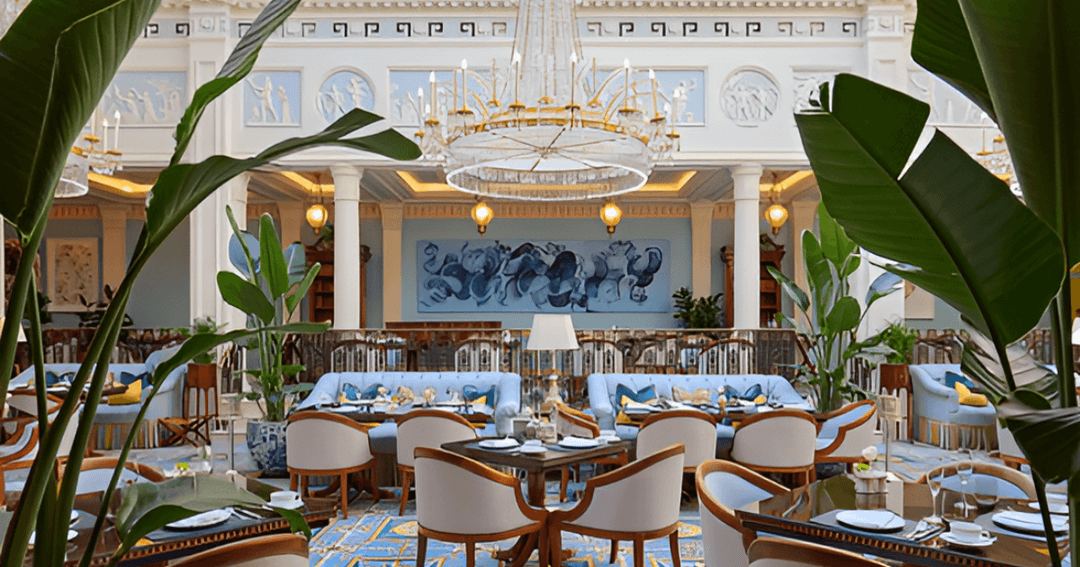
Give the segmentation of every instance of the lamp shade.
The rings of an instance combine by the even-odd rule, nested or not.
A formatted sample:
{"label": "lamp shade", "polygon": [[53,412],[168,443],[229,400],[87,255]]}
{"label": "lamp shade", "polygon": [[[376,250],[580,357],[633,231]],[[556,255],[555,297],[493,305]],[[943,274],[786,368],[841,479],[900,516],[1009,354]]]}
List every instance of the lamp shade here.
{"label": "lamp shade", "polygon": [[526,350],[538,351],[543,350],[551,351],[558,350],[575,350],[579,348],[570,314],[535,314],[533,319],[532,326]]}
{"label": "lamp shade", "polygon": [[[17,342],[22,343],[28,342],[23,328],[20,323]],[[0,328],[4,325],[6,321],[6,317],[0,315]]]}

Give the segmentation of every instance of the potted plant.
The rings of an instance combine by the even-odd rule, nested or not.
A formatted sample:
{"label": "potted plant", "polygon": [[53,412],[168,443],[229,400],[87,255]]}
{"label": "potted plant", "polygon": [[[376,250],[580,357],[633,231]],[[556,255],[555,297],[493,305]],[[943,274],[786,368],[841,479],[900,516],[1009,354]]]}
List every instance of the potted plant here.
{"label": "potted plant", "polygon": [[[303,245],[295,243],[282,250],[271,217],[265,213],[260,220],[258,239],[238,227],[230,207],[225,208],[234,233],[229,245],[229,257],[240,274],[230,271],[219,271],[217,278],[219,291],[226,302],[242,310],[248,317],[248,329],[258,331],[253,342],[258,355],[259,368],[245,372],[253,379],[253,392],[246,393],[244,398],[258,401],[265,419],[248,421],[247,442],[251,455],[266,476],[286,475],[285,418],[288,397],[311,388],[311,384],[285,385],[286,378],[304,370],[302,365],[283,365],[283,353],[287,332],[272,329],[282,325],[292,317],[321,267],[318,263],[307,267]],[[320,328],[324,332],[330,325],[322,324]]]}
{"label": "potted plant", "polygon": [[708,329],[717,328],[724,308],[718,303],[723,294],[702,297],[694,299],[688,288],[682,287],[672,296],[675,301],[675,307],[679,310],[672,316],[676,319],[680,320],[685,328],[696,329]]}
{"label": "potted plant", "polygon": [[[201,383],[207,380],[216,379],[216,351],[211,350],[196,356],[187,365],[188,370],[187,374],[189,382],[196,382]],[[164,331],[179,334],[186,340],[197,334],[212,334],[223,328],[223,324],[216,323],[212,317],[195,318],[190,326],[168,328]]]}
{"label": "potted plant", "polygon": [[885,273],[872,282],[865,299],[867,309],[863,309],[855,298],[849,295],[850,285],[848,278],[855,273],[862,260],[859,248],[844,232],[822,205],[818,206],[820,240],[809,230],[803,232],[802,239],[808,286],[807,292],[771,265],[766,268],[782,287],[802,316],[789,317],[780,312],[775,315],[779,324],[787,323],[795,329],[805,348],[804,363],[796,365],[797,374],[813,389],[819,414],[836,410],[860,391],[846,379],[849,360],[861,357],[881,343],[880,334],[858,341],[857,331],[870,306],[878,300],[901,288],[904,280],[891,273]]}
{"label": "potted plant", "polygon": [[908,366],[911,362],[912,352],[918,336],[917,331],[902,324],[890,323],[890,325],[880,332],[881,344],[889,349],[885,354],[885,362],[879,365],[881,387],[888,391],[892,391],[900,388],[909,389],[909,379]]}

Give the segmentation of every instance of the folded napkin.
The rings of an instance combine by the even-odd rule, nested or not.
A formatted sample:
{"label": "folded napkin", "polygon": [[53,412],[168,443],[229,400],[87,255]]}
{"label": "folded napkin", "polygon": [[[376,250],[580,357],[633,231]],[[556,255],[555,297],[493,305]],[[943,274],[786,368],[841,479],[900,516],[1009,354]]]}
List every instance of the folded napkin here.
{"label": "folded napkin", "polygon": [[[1008,528],[1014,528],[1027,531],[1044,532],[1044,525],[1040,513],[1035,513],[1012,511],[1006,511],[994,514],[992,520],[999,525]],[[1069,526],[1068,517],[1052,515],[1051,520],[1052,525],[1055,532],[1064,532],[1068,530]]]}

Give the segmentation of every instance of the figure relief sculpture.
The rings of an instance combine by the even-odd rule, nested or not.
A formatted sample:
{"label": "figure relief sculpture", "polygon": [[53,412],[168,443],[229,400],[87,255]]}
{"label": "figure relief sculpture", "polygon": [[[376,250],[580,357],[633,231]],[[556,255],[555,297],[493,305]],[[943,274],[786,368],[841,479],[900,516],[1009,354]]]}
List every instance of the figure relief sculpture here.
{"label": "figure relief sculpture", "polygon": [[721,106],[725,115],[739,126],[756,126],[765,122],[775,114],[779,100],[779,90],[776,84],[767,76],[760,72],[752,70],[744,70],[734,74],[726,81],[721,91]]}

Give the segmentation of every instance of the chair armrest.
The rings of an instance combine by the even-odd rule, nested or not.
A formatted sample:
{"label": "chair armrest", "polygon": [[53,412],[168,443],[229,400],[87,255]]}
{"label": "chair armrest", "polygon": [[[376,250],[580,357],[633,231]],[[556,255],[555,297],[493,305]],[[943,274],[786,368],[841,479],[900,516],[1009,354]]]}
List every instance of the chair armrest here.
{"label": "chair armrest", "polygon": [[326,394],[331,401],[336,401],[340,382],[339,374],[332,375],[326,374],[318,379],[314,387],[294,409],[293,411],[317,407],[320,403],[320,398],[326,399],[322,394]]}
{"label": "chair armrest", "polygon": [[607,380],[603,375],[594,373],[587,377],[587,387],[589,399],[589,405],[601,430],[608,430],[615,429],[615,411],[611,404],[609,396]]}
{"label": "chair armrest", "polygon": [[[949,413],[956,413],[959,408],[959,395],[957,391],[942,384],[927,375],[926,372],[919,369],[912,369],[911,374],[913,382],[913,390],[919,389],[923,390],[922,394],[927,394],[931,396],[947,403]],[[925,400],[914,399],[913,402],[920,406],[926,404]]]}

